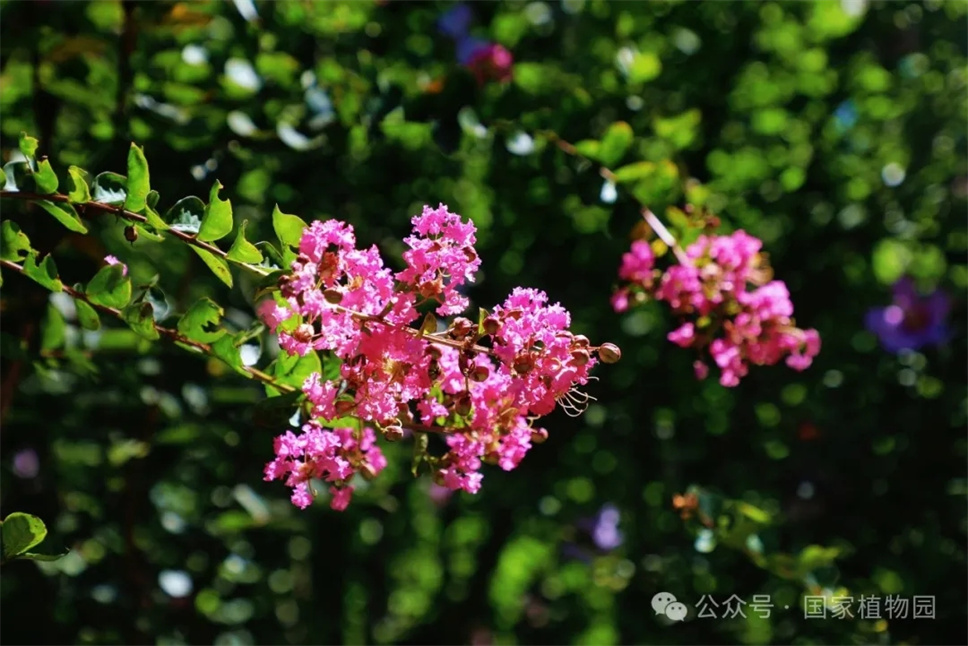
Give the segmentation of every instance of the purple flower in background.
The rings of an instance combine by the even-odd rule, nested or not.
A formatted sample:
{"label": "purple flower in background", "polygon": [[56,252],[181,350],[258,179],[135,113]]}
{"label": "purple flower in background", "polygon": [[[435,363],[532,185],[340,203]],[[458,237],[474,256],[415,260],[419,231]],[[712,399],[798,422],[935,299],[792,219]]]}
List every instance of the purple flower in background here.
{"label": "purple flower in background", "polygon": [[620,514],[617,508],[611,504],[606,504],[600,511],[596,518],[595,526],[592,531],[592,537],[594,542],[599,549],[607,551],[613,550],[622,545],[623,541],[623,534],[618,529]]}
{"label": "purple flower in background", "polygon": [[615,505],[607,502],[594,517],[581,520],[577,523],[578,527],[590,534],[592,541],[599,550],[610,551],[622,545],[624,537],[618,526],[620,519],[620,513]]}
{"label": "purple flower in background", "polygon": [[921,295],[910,278],[904,277],[894,284],[893,289],[894,294],[893,303],[888,307],[870,309],[865,318],[865,324],[868,330],[877,335],[885,350],[896,353],[906,349],[915,350],[927,345],[936,345],[944,342],[950,337],[946,319],[950,310],[950,299],[943,291],[937,290],[927,295]]}
{"label": "purple flower in background", "polygon": [[438,28],[441,33],[453,39],[460,39],[466,36],[473,18],[472,10],[468,5],[461,3],[456,5],[441,15],[438,20]]}
{"label": "purple flower in background", "polygon": [[27,448],[19,451],[14,455],[13,462],[13,470],[14,474],[23,479],[28,479],[36,477],[39,472],[39,458],[35,450],[31,448]]}

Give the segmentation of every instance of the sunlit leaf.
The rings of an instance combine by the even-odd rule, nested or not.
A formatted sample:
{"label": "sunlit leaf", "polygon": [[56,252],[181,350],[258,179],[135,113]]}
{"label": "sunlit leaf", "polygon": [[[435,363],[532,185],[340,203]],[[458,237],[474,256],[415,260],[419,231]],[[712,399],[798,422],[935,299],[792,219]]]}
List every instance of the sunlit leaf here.
{"label": "sunlit leaf", "polygon": [[33,515],[20,512],[12,512],[0,524],[0,534],[2,534],[2,554],[4,560],[14,558],[26,552],[43,541],[47,534],[47,528],[41,519]]}
{"label": "sunlit leaf", "polygon": [[132,295],[132,287],[129,278],[125,276],[122,265],[104,265],[87,285],[85,292],[91,301],[97,304],[109,307],[122,308],[128,304]]}
{"label": "sunlit leaf", "polygon": [[632,129],[628,123],[621,121],[612,124],[606,131],[601,141],[601,146],[599,150],[599,159],[604,166],[610,167],[618,163],[623,158],[633,142],[634,136]]}
{"label": "sunlit leaf", "polygon": [[20,262],[32,251],[30,240],[17,223],[9,220],[3,220],[0,237],[0,258],[13,261]]}
{"label": "sunlit leaf", "polygon": [[59,292],[64,288],[59,278],[55,262],[52,256],[45,256],[41,262],[37,262],[38,252],[31,252],[25,260],[23,266],[24,274],[52,291]]}
{"label": "sunlit leaf", "polygon": [[160,335],[154,324],[153,312],[153,308],[149,302],[141,301],[129,305],[122,310],[122,319],[139,335],[149,340],[157,340]]}
{"label": "sunlit leaf", "polygon": [[19,139],[19,148],[22,154],[29,160],[34,160],[39,143],[37,139],[28,135],[24,132],[22,132]]}
{"label": "sunlit leaf", "polygon": [[209,204],[204,207],[204,213],[198,233],[198,239],[205,241],[217,241],[231,232],[233,225],[232,209],[230,201],[220,199],[218,194],[222,186],[220,182],[216,181],[211,190]]}
{"label": "sunlit leaf", "polygon": [[78,167],[71,165],[68,170],[70,176],[73,182],[73,187],[67,195],[72,203],[79,203],[92,201],[92,196],[87,182],[84,176],[84,171]]}
{"label": "sunlit leaf", "polygon": [[276,204],[272,214],[272,220],[273,228],[284,249],[289,247],[298,248],[302,235],[304,229],[308,226],[302,219],[297,216],[283,213]]}
{"label": "sunlit leaf", "polygon": [[229,287],[233,287],[233,280],[229,266],[223,258],[216,256],[207,250],[192,246],[191,248],[205,263],[219,279]]}
{"label": "sunlit leaf", "polygon": [[180,333],[193,340],[203,343],[210,343],[225,335],[227,331],[219,326],[222,317],[224,313],[223,309],[209,298],[205,297],[195,302],[181,318],[178,323],[177,328]]}
{"label": "sunlit leaf", "polygon": [[34,179],[38,192],[44,194],[50,194],[56,192],[59,184],[58,179],[48,160],[44,159],[38,163],[38,167],[34,174]]}
{"label": "sunlit leaf", "polygon": [[248,221],[244,219],[239,228],[236,237],[227,255],[229,260],[253,264],[261,263],[264,258],[257,247],[245,239],[245,232]]}
{"label": "sunlit leaf", "polygon": [[127,193],[124,203],[125,209],[139,214],[146,206],[146,201],[150,188],[148,164],[144,154],[143,149],[132,143],[129,150],[127,165]]}
{"label": "sunlit leaf", "polygon": [[49,213],[69,230],[84,234],[88,233],[88,229],[81,221],[79,216],[71,204],[63,202],[55,202],[48,200],[38,200],[36,203],[42,208]]}

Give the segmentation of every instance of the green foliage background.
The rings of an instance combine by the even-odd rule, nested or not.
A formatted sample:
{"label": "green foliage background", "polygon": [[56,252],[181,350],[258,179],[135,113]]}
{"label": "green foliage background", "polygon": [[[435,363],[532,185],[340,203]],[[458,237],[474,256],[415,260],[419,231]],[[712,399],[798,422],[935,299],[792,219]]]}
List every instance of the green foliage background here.
{"label": "green foliage background", "polygon": [[[36,135],[65,187],[68,166],[124,173],[131,140],[143,145],[162,210],[191,193],[206,201],[217,178],[250,240],[271,240],[273,205],[307,219],[337,217],[355,225],[360,241],[398,259],[411,216],[440,201],[477,223],[484,272],[469,292],[475,306],[491,307],[517,285],[542,288],[574,314],[574,331],[622,346],[622,362],[596,368],[595,403],[578,419],[557,412],[546,420],[551,436],[513,472],[487,469],[481,494],[436,501],[410,474],[406,447],[389,447],[390,467],[340,515],[321,502],[302,513],[289,504],[286,487],[260,479],[282,425],[260,412],[266,389],[171,345],[151,344],[115,320],[87,333],[38,285],[3,272],[2,513],[35,513],[70,553],[56,562],[4,564],[1,583],[4,641],[11,643],[966,643],[966,436],[965,324],[966,256],[966,7],[965,2],[473,2],[476,33],[506,46],[515,55],[514,81],[478,88],[434,25],[447,3],[259,1],[255,20],[228,2],[3,2],[0,89],[2,161],[11,161],[21,131]],[[735,390],[693,380],[690,355],[664,340],[673,323],[659,306],[616,315],[607,301],[641,201],[661,216],[669,205],[706,204],[729,229],[742,228],[763,239],[777,275],[790,286],[799,325],[820,330],[824,349],[809,371],[757,368]],[[252,278],[237,273],[229,290],[180,242],[125,241],[123,223],[105,214],[88,219],[92,237],[68,232],[37,208],[4,200],[3,219],[17,221],[40,251],[53,253],[64,282],[89,281],[109,252],[128,264],[136,285],[157,278],[172,316],[210,296],[240,330],[252,323]],[[904,272],[954,295],[951,342],[941,347],[889,356],[862,326],[866,310],[890,302],[890,284]],[[801,594],[935,596],[935,620],[803,619]],[[684,602],[769,594],[776,606],[770,618],[690,619],[675,627],[653,614],[649,600],[663,590]],[[644,177],[606,204],[597,167],[560,150],[556,136],[616,167],[642,161]],[[597,553],[579,525],[608,502],[619,506],[624,545]],[[683,521],[671,500],[692,487],[717,527],[707,535],[694,516]],[[193,591],[173,599],[158,582],[167,570],[188,574]],[[18,477],[13,458],[26,449],[40,457],[36,477]],[[620,120],[635,134],[625,151],[604,136]],[[569,558],[568,543],[583,544],[588,560]],[[279,351],[263,336],[261,366]],[[518,131],[533,136],[534,150],[524,153]]]}

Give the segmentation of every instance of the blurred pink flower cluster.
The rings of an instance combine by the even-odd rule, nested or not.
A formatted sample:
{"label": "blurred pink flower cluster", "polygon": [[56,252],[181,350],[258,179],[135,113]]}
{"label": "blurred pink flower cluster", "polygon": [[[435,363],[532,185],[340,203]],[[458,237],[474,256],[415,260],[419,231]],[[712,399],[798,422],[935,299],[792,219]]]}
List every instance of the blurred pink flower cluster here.
{"label": "blurred pink flower cluster", "polygon": [[669,340],[684,348],[694,348],[702,356],[693,364],[698,379],[705,379],[710,368],[703,356],[706,352],[720,370],[720,384],[730,387],[738,385],[741,378],[748,374],[749,365],[773,365],[785,358],[787,365],[796,370],[805,370],[820,350],[820,337],[816,330],[795,328],[793,306],[784,281],[771,280],[771,271],[760,252],[762,245],[760,240],[740,230],[730,235],[702,235],[681,254],[679,263],[671,266],[663,272],[655,267],[655,257],[648,242],[637,239],[623,256],[619,274],[622,284],[612,297],[613,308],[620,312],[629,308],[629,299],[640,300],[650,296],[668,304],[681,321],[681,325],[667,336]]}
{"label": "blurred pink flower cluster", "polygon": [[281,280],[277,296],[260,304],[259,312],[288,354],[303,355],[317,351],[330,352],[341,361],[339,378],[329,380],[314,372],[301,387],[313,409],[301,435],[288,433],[276,439],[276,458],[266,467],[266,480],[283,479],[293,490],[292,502],[303,508],[311,502],[309,480],[320,477],[331,483],[332,507],[343,510],[350,499],[354,472],[372,479],[386,466],[373,429],[390,441],[402,439],[407,432],[442,435],[448,451],[441,456],[426,456],[437,484],[474,493],[481,487],[481,464],[487,462],[508,470],[515,468],[534,443],[543,441],[548,432],[532,425],[535,419],[551,412],[558,402],[568,411],[579,411],[589,398],[575,389],[587,383],[596,361],[617,361],[620,353],[614,345],[592,346],[587,338],[569,332],[570,314],[539,290],[518,288],[490,314],[482,310],[476,322],[458,315],[446,325],[436,317],[461,314],[470,303],[457,289],[473,280],[481,262],[474,248],[476,228],[442,205],[435,209],[428,207],[412,219],[413,234],[405,239],[404,269],[395,273],[385,266],[376,247],[357,249],[353,227],[335,220],[314,222],[303,234],[298,257]]}

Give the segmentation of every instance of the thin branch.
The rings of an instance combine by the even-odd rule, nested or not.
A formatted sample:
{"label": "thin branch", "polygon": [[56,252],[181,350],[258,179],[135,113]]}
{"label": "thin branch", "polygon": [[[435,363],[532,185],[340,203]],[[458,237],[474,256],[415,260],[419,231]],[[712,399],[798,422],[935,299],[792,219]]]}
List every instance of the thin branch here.
{"label": "thin branch", "polygon": [[[204,250],[223,259],[265,277],[271,271],[266,268],[230,259],[227,253],[214,245],[200,240],[196,236],[170,228],[163,232],[173,236],[188,244]],[[141,224],[147,224],[147,217],[127,210],[122,207],[95,201],[72,203],[84,212],[93,211],[112,214],[129,221]],[[43,200],[70,203],[69,197],[65,195],[56,193],[47,195],[18,191],[0,191],[0,198],[9,198],[30,201],[39,201]]]}
{"label": "thin branch", "polygon": [[[172,329],[163,327],[154,322],[153,327],[160,335],[170,340],[193,348],[207,355],[215,356],[210,345],[193,340]],[[121,310],[93,302],[88,295],[67,285],[62,285],[63,291],[75,299],[82,300],[98,310],[113,317],[124,320]],[[295,392],[296,388],[286,384],[279,383],[270,375],[255,368],[243,366],[241,370],[253,378],[268,384],[283,392]],[[10,269],[20,274],[24,274],[23,266],[8,260],[0,260],[0,266]]]}

